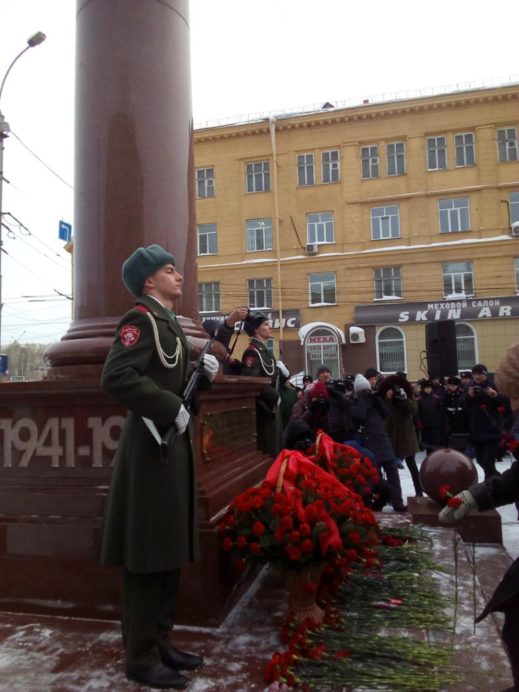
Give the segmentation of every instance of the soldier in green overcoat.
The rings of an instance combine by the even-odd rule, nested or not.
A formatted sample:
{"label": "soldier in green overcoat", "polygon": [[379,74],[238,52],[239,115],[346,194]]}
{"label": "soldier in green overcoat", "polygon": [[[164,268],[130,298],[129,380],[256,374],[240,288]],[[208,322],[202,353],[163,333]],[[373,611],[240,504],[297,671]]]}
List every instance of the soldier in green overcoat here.
{"label": "soldier in green overcoat", "polygon": [[[183,404],[181,394],[191,371],[188,345],[183,331],[172,310],[174,300],[182,294],[183,278],[175,268],[175,258],[158,244],[144,248],[138,248],[123,265],[123,283],[136,298],[135,305],[120,321],[102,376],[102,385],[105,392],[129,409],[115,458],[112,478],[104,515],[100,553],[101,564],[123,566],[123,608],[122,627],[127,677],[150,687],[184,689],[190,680],[179,670],[193,669],[202,664],[202,658],[174,649],[169,639],[174,618],[181,566],[198,559],[195,471],[190,416]],[[178,431],[165,460],[161,457],[159,440],[173,424]],[[204,384],[208,387],[218,371],[218,361],[211,355],[204,357]]]}

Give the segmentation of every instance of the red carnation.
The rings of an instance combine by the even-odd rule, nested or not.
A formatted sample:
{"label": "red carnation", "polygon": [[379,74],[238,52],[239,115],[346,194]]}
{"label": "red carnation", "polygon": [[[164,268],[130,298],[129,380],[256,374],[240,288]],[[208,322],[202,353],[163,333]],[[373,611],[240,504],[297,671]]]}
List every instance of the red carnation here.
{"label": "red carnation", "polygon": [[239,549],[243,549],[247,544],[247,539],[245,536],[241,535],[240,535],[237,537],[236,544]]}
{"label": "red carnation", "polygon": [[254,535],[259,537],[265,533],[265,525],[260,521],[255,521],[251,528],[253,535]]}
{"label": "red carnation", "polygon": [[229,537],[225,537],[222,542],[222,548],[226,551],[232,550],[231,549],[233,544],[231,539]]}
{"label": "red carnation", "polygon": [[260,554],[261,550],[259,543],[255,542],[254,542],[249,545],[249,549],[250,553],[254,556],[258,556]]}
{"label": "red carnation", "polygon": [[463,503],[462,499],[457,497],[453,497],[448,500],[447,505],[449,507],[453,509],[460,507]]}

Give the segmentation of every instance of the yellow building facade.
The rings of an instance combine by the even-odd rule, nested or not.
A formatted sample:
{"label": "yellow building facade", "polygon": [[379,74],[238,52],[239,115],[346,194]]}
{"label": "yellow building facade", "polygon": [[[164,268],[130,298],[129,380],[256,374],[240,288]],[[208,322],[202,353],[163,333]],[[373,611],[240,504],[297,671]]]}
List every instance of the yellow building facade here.
{"label": "yellow building facade", "polygon": [[[196,130],[194,138],[196,179],[199,304],[201,317],[221,317],[240,304],[268,313],[273,321],[274,348],[293,371],[315,372],[320,363],[327,362],[336,377],[374,367],[385,373],[404,369],[412,380],[427,374],[426,336],[433,323],[454,321],[459,370],[481,361],[493,371],[506,347],[519,339],[519,84],[507,86],[345,108],[324,107],[319,111]],[[240,356],[246,342],[242,336],[234,354]]]}

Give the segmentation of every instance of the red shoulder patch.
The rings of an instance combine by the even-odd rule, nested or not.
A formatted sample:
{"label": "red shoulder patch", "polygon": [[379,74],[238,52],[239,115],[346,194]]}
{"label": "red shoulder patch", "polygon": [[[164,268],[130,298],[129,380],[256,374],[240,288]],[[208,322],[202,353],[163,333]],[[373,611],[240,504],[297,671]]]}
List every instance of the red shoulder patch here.
{"label": "red shoulder patch", "polygon": [[124,347],[129,347],[135,345],[138,341],[140,337],[140,329],[133,325],[125,325],[121,330],[120,334],[120,338],[121,342]]}
{"label": "red shoulder patch", "polygon": [[255,362],[255,359],[253,355],[245,357],[244,362],[243,360],[245,367],[249,368],[253,366]]}

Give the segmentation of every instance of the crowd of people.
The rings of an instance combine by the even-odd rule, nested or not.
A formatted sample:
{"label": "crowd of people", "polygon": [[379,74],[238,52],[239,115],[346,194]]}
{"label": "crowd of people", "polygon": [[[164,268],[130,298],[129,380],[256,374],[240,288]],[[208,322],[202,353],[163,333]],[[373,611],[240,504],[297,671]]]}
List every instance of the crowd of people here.
{"label": "crowd of people", "polygon": [[346,374],[342,379],[333,379],[330,368],[322,363],[317,370],[315,379],[305,374],[301,387],[294,386],[286,379],[280,388],[281,401],[289,396],[292,402],[295,393],[296,401],[291,405],[289,418],[285,407],[283,447],[295,445],[294,434],[305,429],[301,421],[309,427],[313,435],[321,429],[336,441],[359,447],[372,458],[389,489],[384,495],[395,511],[406,511],[398,472],[406,465],[411,476],[416,497],[423,495],[416,455],[421,449],[427,453],[447,447],[458,449],[477,461],[487,479],[498,474],[496,463],[504,454],[503,440],[512,426],[512,414],[509,398],[500,393],[493,378],[484,364],[479,363],[458,376],[430,379],[424,378],[412,384],[404,371],[383,375],[374,368],[367,368],[364,373]]}

